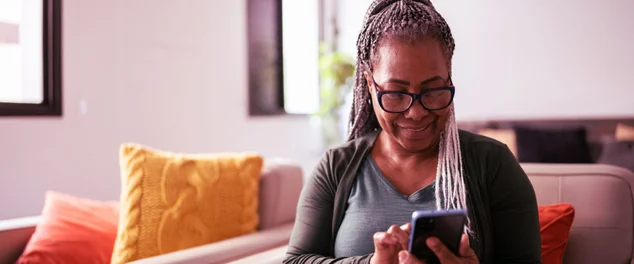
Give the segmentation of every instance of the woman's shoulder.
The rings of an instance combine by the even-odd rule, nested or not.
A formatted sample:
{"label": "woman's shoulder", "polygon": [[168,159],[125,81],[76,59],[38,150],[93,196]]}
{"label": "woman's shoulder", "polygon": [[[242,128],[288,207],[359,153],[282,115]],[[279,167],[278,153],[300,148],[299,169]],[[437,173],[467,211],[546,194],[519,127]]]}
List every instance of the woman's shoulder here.
{"label": "woman's shoulder", "polygon": [[330,156],[331,160],[333,158],[337,161],[345,163],[353,159],[363,158],[371,148],[378,134],[378,131],[374,131],[362,136],[355,139],[349,140],[337,146],[329,148],[326,152],[326,155]]}
{"label": "woman's shoulder", "polygon": [[327,182],[331,182],[338,183],[342,177],[351,176],[355,170],[350,170],[348,169],[358,167],[367,156],[377,136],[378,132],[371,132],[363,136],[355,139],[349,140],[335,147],[328,148],[322,156],[312,176],[323,179]]}
{"label": "woman's shoulder", "polygon": [[497,168],[501,165],[510,165],[507,163],[517,163],[515,156],[507,145],[495,139],[467,131],[460,130],[459,133],[461,149],[463,160],[466,165],[467,169],[475,169],[480,171]]}

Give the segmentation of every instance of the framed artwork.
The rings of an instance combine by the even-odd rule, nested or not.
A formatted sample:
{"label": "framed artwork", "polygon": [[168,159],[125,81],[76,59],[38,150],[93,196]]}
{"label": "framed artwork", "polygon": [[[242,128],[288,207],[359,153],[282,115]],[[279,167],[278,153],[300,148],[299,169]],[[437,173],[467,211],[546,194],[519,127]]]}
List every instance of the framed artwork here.
{"label": "framed artwork", "polygon": [[0,0],[0,116],[62,116],[62,93],[61,14],[62,0]]}

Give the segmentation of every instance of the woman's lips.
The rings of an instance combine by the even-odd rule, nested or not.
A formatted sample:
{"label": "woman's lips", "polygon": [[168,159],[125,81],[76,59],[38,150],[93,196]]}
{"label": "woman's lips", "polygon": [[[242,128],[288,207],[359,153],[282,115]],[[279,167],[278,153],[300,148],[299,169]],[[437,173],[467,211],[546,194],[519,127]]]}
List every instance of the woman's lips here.
{"label": "woman's lips", "polygon": [[413,126],[409,127],[397,126],[404,136],[409,137],[407,138],[419,139],[428,137],[431,133],[431,124],[433,123],[428,123],[427,125],[423,126]]}

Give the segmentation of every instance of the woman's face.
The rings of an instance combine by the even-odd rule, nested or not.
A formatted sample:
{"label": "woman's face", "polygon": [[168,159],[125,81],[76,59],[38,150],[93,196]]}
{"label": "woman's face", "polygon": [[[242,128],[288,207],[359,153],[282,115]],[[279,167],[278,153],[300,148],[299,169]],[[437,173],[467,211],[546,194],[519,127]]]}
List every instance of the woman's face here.
{"label": "woman's face", "polygon": [[[439,42],[429,39],[422,39],[415,42],[404,42],[397,39],[389,38],[381,40],[373,61],[373,72],[366,72],[365,77],[368,82],[373,105],[378,121],[384,132],[407,151],[421,151],[436,147],[439,141],[441,132],[447,121],[449,107],[439,110],[427,111],[417,99],[407,111],[400,113],[392,113],[384,111],[379,105],[376,91],[403,91],[417,94],[429,89],[444,87],[450,85],[448,63]],[[384,96],[384,107],[386,101]]]}

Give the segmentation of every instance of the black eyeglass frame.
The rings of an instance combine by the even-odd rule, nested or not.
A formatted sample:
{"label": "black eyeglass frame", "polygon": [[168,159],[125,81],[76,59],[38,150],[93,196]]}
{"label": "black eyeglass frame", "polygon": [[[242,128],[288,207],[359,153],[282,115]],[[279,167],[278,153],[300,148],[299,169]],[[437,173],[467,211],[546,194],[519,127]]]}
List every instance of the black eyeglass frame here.
{"label": "black eyeglass frame", "polygon": [[[429,89],[425,89],[419,93],[411,93],[403,91],[382,91],[383,88],[377,84],[372,74],[370,73],[370,77],[373,83],[375,92],[376,92],[377,100],[382,110],[389,113],[403,113],[409,110],[413,106],[414,102],[418,101],[425,110],[430,111],[435,111],[444,109],[450,106],[454,100],[455,92],[455,86],[449,85],[442,87]],[[386,94],[396,94],[407,95],[411,97],[412,99],[408,107],[401,111],[389,111],[384,108],[382,101],[382,96]],[[443,90],[447,90],[451,92],[451,97],[447,105],[437,108],[429,108],[423,103],[422,98],[425,94],[431,93],[437,91],[441,91]],[[450,75],[447,83],[452,83]]]}

